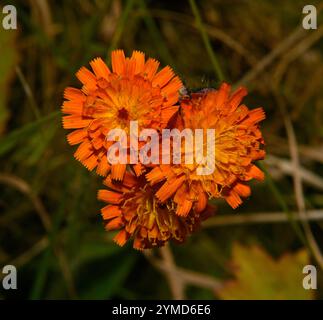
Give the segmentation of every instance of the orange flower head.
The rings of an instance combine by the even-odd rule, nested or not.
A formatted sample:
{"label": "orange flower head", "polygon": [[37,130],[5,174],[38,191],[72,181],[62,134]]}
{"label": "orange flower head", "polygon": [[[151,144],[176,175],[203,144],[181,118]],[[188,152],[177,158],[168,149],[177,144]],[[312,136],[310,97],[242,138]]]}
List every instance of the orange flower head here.
{"label": "orange flower head", "polygon": [[[83,85],[81,89],[67,87],[64,94],[65,100],[62,107],[62,112],[69,115],[63,116],[63,128],[68,129],[75,129],[66,137],[70,145],[80,144],[75,153],[75,158],[90,170],[95,168],[99,175],[106,176],[110,170],[110,166],[107,161],[107,151],[112,142],[106,141],[106,136],[111,129],[122,129],[129,135],[129,121],[138,121],[138,129],[139,133],[143,128],[149,128],[160,130],[166,126],[169,120],[178,108],[177,104],[179,96],[179,90],[182,86],[182,82],[174,73],[168,65],[158,72],[159,62],[150,58],[146,62],[144,53],[135,50],[130,58],[126,58],[122,50],[116,50],[111,53],[112,71],[100,57],[90,61],[92,72],[83,66],[76,75]],[[126,168],[124,164],[111,165],[112,178],[116,180],[122,180]]]}
{"label": "orange flower head", "polygon": [[107,230],[119,230],[114,240],[118,245],[123,246],[131,237],[133,240],[133,247],[139,250],[162,246],[168,241],[172,239],[178,242],[183,242],[187,236],[199,227],[201,220],[206,218],[212,212],[206,209],[203,214],[197,214],[192,211],[188,213],[186,217],[181,217],[176,215],[174,207],[171,201],[167,201],[161,204],[155,196],[155,190],[146,180],[144,176],[138,177],[126,170],[122,183],[118,183],[114,182],[109,175],[103,182],[109,189],[98,190],[98,199],[108,203],[101,211]]}
{"label": "orange flower head", "polygon": [[[214,129],[215,134],[214,141],[214,154],[210,154],[214,159],[214,168],[213,173],[205,175],[197,174],[197,167],[201,165],[194,160],[194,164],[184,164],[183,157],[180,164],[160,165],[156,167],[145,176],[153,184],[165,181],[156,194],[157,198],[163,202],[174,195],[174,201],[177,205],[176,213],[181,216],[186,216],[193,207],[196,212],[203,211],[209,198],[224,198],[234,209],[242,203],[241,197],[249,197],[251,188],[245,183],[251,179],[264,180],[264,173],[254,165],[253,161],[265,158],[265,151],[261,148],[264,143],[258,124],[265,116],[263,109],[259,108],[250,110],[240,101],[247,93],[246,88],[240,88],[230,95],[230,86],[224,82],[218,90],[210,89],[202,91],[182,100],[180,112],[176,126],[180,131],[185,128],[196,129],[203,129],[204,136],[207,129]],[[207,138],[203,138],[203,145],[195,145],[191,148],[201,148],[205,155]],[[184,153],[184,142],[180,150]]]}

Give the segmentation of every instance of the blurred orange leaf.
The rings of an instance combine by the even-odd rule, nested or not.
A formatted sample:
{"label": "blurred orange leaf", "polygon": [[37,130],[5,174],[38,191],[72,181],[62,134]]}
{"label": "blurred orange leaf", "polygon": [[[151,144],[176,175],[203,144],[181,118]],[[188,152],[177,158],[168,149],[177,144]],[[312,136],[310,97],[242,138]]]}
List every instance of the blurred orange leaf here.
{"label": "blurred orange leaf", "polygon": [[250,300],[255,299],[259,300],[268,299],[279,300],[302,299],[314,299],[313,290],[305,290],[302,285],[303,279],[306,275],[302,273],[303,267],[309,263],[309,257],[306,250],[302,249],[295,253],[286,253],[277,260],[274,259],[260,247],[255,245],[251,247],[245,247],[235,243],[233,248],[232,267],[235,279],[226,282],[223,289],[218,294],[219,298],[224,299],[237,299]]}

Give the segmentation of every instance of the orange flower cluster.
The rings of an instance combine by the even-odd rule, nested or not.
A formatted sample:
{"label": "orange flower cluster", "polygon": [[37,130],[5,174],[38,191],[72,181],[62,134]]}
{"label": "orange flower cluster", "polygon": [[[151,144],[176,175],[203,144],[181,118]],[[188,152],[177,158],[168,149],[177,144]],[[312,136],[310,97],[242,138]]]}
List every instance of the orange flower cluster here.
{"label": "orange flower cluster", "polygon": [[[247,93],[243,87],[231,94],[229,85],[224,82],[218,90],[208,89],[186,96],[180,96],[180,90],[184,85],[168,65],[159,71],[159,62],[151,58],[147,60],[142,52],[134,51],[130,58],[126,58],[122,50],[114,50],[111,55],[112,71],[99,57],[90,62],[92,71],[82,66],[76,75],[83,85],[81,89],[69,88],[65,90],[62,112],[66,114],[63,118],[63,128],[68,129],[75,129],[66,137],[70,145],[79,145],[74,156],[86,167],[104,177],[104,184],[107,188],[98,191],[98,198],[107,204],[101,211],[107,230],[119,230],[114,239],[117,244],[124,245],[128,239],[133,239],[133,247],[138,250],[161,246],[170,240],[182,242],[199,227],[201,221],[211,215],[208,199],[224,198],[233,209],[242,203],[241,197],[249,197],[250,189],[246,182],[252,179],[262,180],[264,176],[262,171],[254,165],[254,161],[264,158],[265,153],[262,148],[264,143],[259,127],[259,122],[265,118],[262,108],[250,110],[240,102]],[[161,134],[162,129],[215,129],[214,151],[215,169],[212,174],[200,175],[196,171],[200,164],[195,162],[191,164],[179,163],[148,165],[140,164],[108,164],[107,152],[113,142],[107,140],[106,136],[111,129],[122,129],[130,136],[129,121],[138,121],[139,129],[154,129]],[[181,144],[181,153],[185,153],[185,145]],[[202,148],[206,147],[192,145],[190,149]],[[127,145],[128,152],[131,147]]]}

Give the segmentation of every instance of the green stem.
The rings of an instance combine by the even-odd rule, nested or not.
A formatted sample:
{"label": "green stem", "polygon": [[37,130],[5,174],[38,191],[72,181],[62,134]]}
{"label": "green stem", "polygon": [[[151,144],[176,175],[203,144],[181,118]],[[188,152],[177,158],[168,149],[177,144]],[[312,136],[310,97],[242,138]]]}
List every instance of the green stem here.
{"label": "green stem", "polygon": [[220,81],[224,81],[224,76],[215,54],[212,48],[210,40],[206,31],[205,30],[199,11],[197,6],[195,0],[189,0],[190,5],[196,21],[197,27],[198,28],[200,32],[206,49],[209,56],[214,69],[215,73]]}

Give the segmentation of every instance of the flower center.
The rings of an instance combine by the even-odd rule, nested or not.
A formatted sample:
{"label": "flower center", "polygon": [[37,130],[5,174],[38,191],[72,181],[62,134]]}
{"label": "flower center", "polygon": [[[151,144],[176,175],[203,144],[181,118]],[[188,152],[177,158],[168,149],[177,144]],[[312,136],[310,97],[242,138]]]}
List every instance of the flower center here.
{"label": "flower center", "polygon": [[118,118],[122,120],[128,120],[129,114],[127,110],[124,107],[118,110]]}

